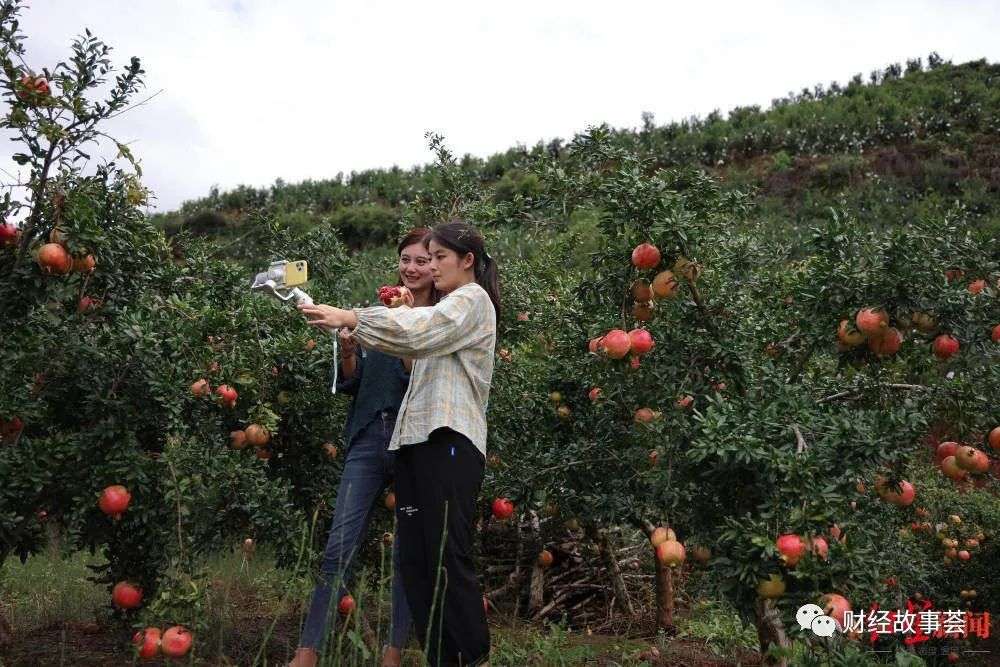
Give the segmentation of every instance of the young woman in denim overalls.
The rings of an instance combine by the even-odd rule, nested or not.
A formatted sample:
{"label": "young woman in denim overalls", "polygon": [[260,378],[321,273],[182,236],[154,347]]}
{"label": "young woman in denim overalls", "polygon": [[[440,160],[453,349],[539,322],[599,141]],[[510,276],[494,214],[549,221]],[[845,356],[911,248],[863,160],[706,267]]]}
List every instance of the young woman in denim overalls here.
{"label": "young woman in denim overalls", "polygon": [[[373,350],[361,350],[345,330],[338,332],[342,359],[338,375],[337,392],[353,395],[344,432],[346,459],[335,502],[335,510],[321,567],[321,577],[315,588],[296,654],[289,667],[311,667],[316,665],[331,623],[332,593],[337,585],[337,601],[348,591],[344,585],[347,571],[366,533],[373,511],[384,491],[392,483],[395,453],[388,450],[399,406],[408,385],[412,360],[395,357]],[[414,307],[433,306],[438,297],[430,272],[430,256],[423,242],[429,230],[417,227],[398,243],[400,285],[409,289]],[[393,553],[392,610],[389,644],[383,656],[382,667],[397,667],[412,624],[411,616],[402,586],[398,541],[394,541]]]}

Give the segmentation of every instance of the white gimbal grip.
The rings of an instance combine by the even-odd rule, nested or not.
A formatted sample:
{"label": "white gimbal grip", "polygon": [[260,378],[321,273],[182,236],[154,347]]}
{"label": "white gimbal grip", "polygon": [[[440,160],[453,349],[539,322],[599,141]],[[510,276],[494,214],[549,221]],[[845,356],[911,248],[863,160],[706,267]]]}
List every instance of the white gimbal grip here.
{"label": "white gimbal grip", "polygon": [[291,291],[291,296],[294,300],[297,305],[313,305],[313,301],[310,296],[299,288],[293,288]]}

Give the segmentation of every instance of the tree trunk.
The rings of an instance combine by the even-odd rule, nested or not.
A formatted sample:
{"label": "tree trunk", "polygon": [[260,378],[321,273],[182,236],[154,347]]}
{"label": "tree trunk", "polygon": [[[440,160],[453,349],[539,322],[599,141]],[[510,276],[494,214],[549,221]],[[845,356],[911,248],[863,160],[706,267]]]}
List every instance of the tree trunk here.
{"label": "tree trunk", "polygon": [[[674,604],[673,581],[671,568],[663,564],[657,557],[654,549],[654,560],[656,579],[657,627],[672,635],[675,631],[673,620]],[[655,528],[648,520],[636,520],[635,522],[645,534],[647,538],[651,538]]]}
{"label": "tree trunk", "polygon": [[757,627],[759,644],[765,665],[774,665],[778,667],[787,667],[788,663],[786,658],[767,658],[767,651],[771,645],[786,648],[790,648],[790,642],[785,632],[779,611],[774,605],[773,599],[762,600],[758,600],[756,609],[757,615]]}
{"label": "tree trunk", "polygon": [[537,562],[533,568],[530,580],[529,609],[529,613],[534,614],[544,605],[544,594],[545,570]]}
{"label": "tree trunk", "polygon": [[670,567],[662,563],[655,555],[654,549],[654,558],[656,579],[657,626],[672,635],[675,630],[673,619],[674,607],[673,574]]}
{"label": "tree trunk", "polygon": [[47,547],[50,557],[56,560],[61,559],[62,549],[62,532],[58,523],[54,521],[49,521],[46,525],[46,531],[48,539]]}
{"label": "tree trunk", "polygon": [[0,647],[4,647],[9,645],[12,642],[13,634],[10,626],[1,610],[0,612]]}

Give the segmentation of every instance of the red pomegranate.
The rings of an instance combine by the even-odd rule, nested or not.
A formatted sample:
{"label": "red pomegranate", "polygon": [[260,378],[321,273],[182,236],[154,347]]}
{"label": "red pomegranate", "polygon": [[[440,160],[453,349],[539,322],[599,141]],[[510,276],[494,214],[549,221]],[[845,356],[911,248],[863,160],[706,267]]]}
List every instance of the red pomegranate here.
{"label": "red pomegranate", "polygon": [[192,394],[197,397],[206,397],[211,395],[211,387],[206,379],[202,378],[194,382],[190,387]]}
{"label": "red pomegranate", "polygon": [[648,330],[639,328],[629,332],[630,350],[634,355],[639,356],[646,354],[653,348],[655,344],[653,338]]}
{"label": "red pomegranate", "polygon": [[50,88],[47,80],[43,77],[38,77],[27,74],[23,74],[19,81],[20,88],[17,92],[17,97],[23,101],[29,100],[32,95],[47,96],[50,94]]}
{"label": "red pomegranate", "polygon": [[101,511],[115,519],[119,519],[129,506],[131,500],[131,496],[127,488],[121,485],[113,485],[107,487],[103,490],[98,503]]}
{"label": "red pomegranate", "polygon": [[222,404],[231,408],[235,407],[238,396],[237,390],[228,385],[220,385],[214,392],[220,397]]}
{"label": "red pomegranate", "polygon": [[606,355],[613,359],[621,359],[630,351],[631,345],[631,340],[629,336],[625,331],[618,329],[613,329],[606,334],[602,339],[600,345]]}
{"label": "red pomegranate", "polygon": [[663,564],[672,567],[676,567],[683,563],[686,557],[685,548],[683,544],[676,540],[668,540],[656,546],[656,558]]}
{"label": "red pomegranate", "polygon": [[19,234],[18,228],[9,223],[2,223],[0,226],[0,247],[8,245],[12,245],[16,244]]}
{"label": "red pomegranate", "polygon": [[633,265],[640,269],[650,269],[654,268],[660,263],[661,255],[657,247],[647,242],[639,245],[633,250],[631,258]]}
{"label": "red pomegranate", "polygon": [[915,500],[915,489],[911,483],[905,480],[900,482],[901,491],[897,492],[892,489],[884,479],[879,479],[876,483],[876,489],[880,497],[887,502],[900,506],[908,506]]}
{"label": "red pomegranate", "polygon": [[156,657],[159,653],[161,640],[161,629],[153,627],[148,627],[143,630],[135,633],[133,639],[133,643],[136,647],[140,659],[149,660]]}
{"label": "red pomegranate", "polygon": [[596,354],[600,352],[603,339],[603,337],[595,337],[589,341],[588,345],[588,349],[590,353]]}
{"label": "red pomegranate", "polygon": [[651,284],[651,289],[655,299],[661,299],[668,298],[676,294],[678,283],[676,277],[672,271],[666,270],[657,274]]}
{"label": "red pomegranate", "polygon": [[955,455],[956,463],[959,467],[967,471],[980,473],[988,471],[990,464],[988,456],[983,452],[973,447],[965,446],[960,446]]}
{"label": "red pomegranate", "polygon": [[593,387],[588,393],[589,398],[593,403],[599,400],[602,394],[601,388],[597,387]]}
{"label": "red pomegranate", "polygon": [[806,551],[806,545],[802,538],[795,534],[783,534],[776,539],[776,547],[781,555],[781,559],[791,568],[797,564]]}
{"label": "red pomegranate", "polygon": [[869,349],[880,357],[892,356],[900,349],[902,341],[902,337],[899,331],[894,328],[887,328],[881,336],[873,337],[869,337],[868,342]]}
{"label": "red pomegranate", "polygon": [[343,615],[347,615],[354,611],[356,607],[355,599],[349,594],[345,594],[340,600],[338,604],[338,610]]}
{"label": "red pomegranate", "polygon": [[23,429],[24,424],[20,418],[15,416],[8,420],[0,418],[0,442],[15,440],[20,434]]}
{"label": "red pomegranate", "polygon": [[847,612],[852,610],[851,604],[844,596],[834,593],[830,593],[821,597],[820,604],[823,608],[825,614],[834,619],[842,630],[845,626]]}
{"label": "red pomegranate", "polygon": [[972,471],[978,473],[985,473],[989,471],[991,466],[991,462],[990,459],[986,453],[977,449],[974,454],[972,464]]}
{"label": "red pomegranate", "polygon": [[133,609],[138,608],[141,604],[143,596],[142,589],[128,582],[122,581],[115,585],[112,592],[112,600],[115,606],[121,609]]}
{"label": "red pomegranate", "polygon": [[89,254],[85,256],[73,259],[72,267],[73,271],[80,273],[92,273],[96,267],[96,258],[92,255]]}
{"label": "red pomegranate", "polygon": [[1000,324],[996,324],[992,330],[991,336],[991,340],[994,342],[1000,343]]}
{"label": "red pomegranate", "polygon": [[539,554],[537,560],[538,565],[544,569],[550,567],[554,561],[554,557],[550,551],[543,549]]}
{"label": "red pomegranate", "polygon": [[988,436],[988,442],[991,448],[995,450],[1000,450],[1000,425],[991,430]]}
{"label": "red pomegranate", "polygon": [[492,504],[492,512],[494,517],[501,521],[510,518],[514,513],[515,508],[513,503],[507,498],[496,498]]}
{"label": "red pomegranate", "polygon": [[864,342],[865,338],[864,334],[858,330],[851,324],[849,320],[845,319],[840,322],[838,329],[838,340],[846,346],[851,348],[859,346]]}
{"label": "red pomegranate", "polygon": [[270,433],[265,427],[259,424],[250,424],[245,430],[245,435],[247,443],[255,447],[263,447],[270,441]]}
{"label": "red pomegranate", "polygon": [[813,554],[825,561],[828,557],[829,546],[824,537],[817,536],[810,539],[810,549]]}
{"label": "red pomegranate", "polygon": [[889,324],[887,313],[881,308],[874,308],[870,307],[861,309],[857,314],[855,320],[856,328],[861,332],[867,336],[880,336]]}
{"label": "red pomegranate", "polygon": [[676,535],[672,528],[660,526],[655,528],[650,537],[651,544],[654,548],[667,541],[676,541]]}
{"label": "red pomegranate", "polygon": [[230,432],[230,445],[235,449],[242,449],[246,447],[248,443],[245,431],[241,430],[235,430]]}
{"label": "red pomegranate", "polygon": [[399,286],[383,285],[378,290],[378,298],[384,305],[389,306],[392,302],[392,301],[400,296],[400,290]]}
{"label": "red pomegranate", "polygon": [[951,455],[942,460],[940,466],[943,473],[952,480],[957,482],[965,479],[967,475],[967,471],[960,467],[955,456]]}
{"label": "red pomegranate", "polygon": [[81,297],[77,305],[77,310],[78,314],[84,314],[99,307],[100,301],[89,296],[86,295]]}
{"label": "red pomegranate", "polygon": [[955,455],[959,446],[955,441],[946,441],[939,444],[936,450],[935,456],[939,463],[945,460],[947,457]]}
{"label": "red pomegranate", "polygon": [[634,414],[634,421],[637,423],[648,423],[658,419],[662,414],[647,407],[643,407],[636,410]]}
{"label": "red pomegranate", "polygon": [[631,287],[631,291],[634,302],[643,303],[649,302],[652,298],[652,291],[649,284],[643,280],[639,279],[634,281]]}
{"label": "red pomegranate", "polygon": [[193,641],[193,636],[184,626],[173,626],[164,632],[161,641],[161,649],[164,655],[168,657],[177,658],[183,657],[189,651]]}
{"label": "red pomegranate", "polygon": [[981,293],[986,286],[986,281],[982,279],[978,279],[969,283],[967,290],[974,295]]}
{"label": "red pomegranate", "polygon": [[395,307],[405,303],[405,298],[409,291],[406,287],[386,285],[379,288],[378,295],[379,300],[387,307]]}
{"label": "red pomegranate", "polygon": [[52,275],[59,275],[68,273],[71,269],[73,263],[72,258],[62,245],[52,243],[48,243],[41,246],[38,253],[37,262],[43,272]]}
{"label": "red pomegranate", "polygon": [[955,453],[956,462],[958,466],[966,470],[971,470],[972,468],[971,463],[975,456],[975,448],[965,445],[960,445],[957,449]]}
{"label": "red pomegranate", "polygon": [[960,345],[959,341],[951,335],[945,334],[941,334],[934,339],[932,346],[933,352],[936,357],[943,360],[951,357],[959,351]]}
{"label": "red pomegranate", "polygon": [[633,305],[632,312],[635,319],[640,322],[646,322],[651,320],[653,316],[653,310],[652,303],[642,303],[638,302]]}

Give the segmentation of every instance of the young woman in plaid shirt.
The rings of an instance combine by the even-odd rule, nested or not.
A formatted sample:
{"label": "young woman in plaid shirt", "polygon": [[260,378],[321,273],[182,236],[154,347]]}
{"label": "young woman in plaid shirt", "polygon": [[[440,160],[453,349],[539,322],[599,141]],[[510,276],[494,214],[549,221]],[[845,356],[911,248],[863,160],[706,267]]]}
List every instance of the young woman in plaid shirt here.
{"label": "young woman in plaid shirt", "polygon": [[389,448],[397,451],[395,473],[397,534],[404,588],[417,632],[431,665],[483,665],[488,661],[490,641],[481,592],[472,557],[476,502],[484,474],[486,447],[486,412],[492,379],[500,301],[496,264],[485,250],[482,236],[465,222],[452,222],[436,226],[427,238],[434,287],[444,296],[435,306],[426,308],[365,308],[346,310],[327,305],[299,306],[311,324],[331,331],[348,326],[358,344],[390,354],[414,359],[409,386],[401,404]]}

